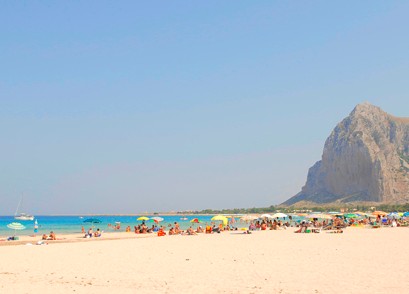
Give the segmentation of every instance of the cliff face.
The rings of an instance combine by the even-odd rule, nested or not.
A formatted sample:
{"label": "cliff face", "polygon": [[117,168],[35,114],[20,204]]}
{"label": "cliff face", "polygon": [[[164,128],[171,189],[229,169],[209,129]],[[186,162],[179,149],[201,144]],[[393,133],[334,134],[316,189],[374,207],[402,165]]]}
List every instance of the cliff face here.
{"label": "cliff face", "polygon": [[298,194],[283,203],[285,205],[291,205],[301,201],[308,201],[318,203],[364,201],[390,203],[404,203],[409,202],[409,118],[398,118],[388,114],[379,108],[368,103],[364,103],[357,106],[343,121],[338,124],[326,141],[321,161],[319,161],[309,170],[306,184]]}

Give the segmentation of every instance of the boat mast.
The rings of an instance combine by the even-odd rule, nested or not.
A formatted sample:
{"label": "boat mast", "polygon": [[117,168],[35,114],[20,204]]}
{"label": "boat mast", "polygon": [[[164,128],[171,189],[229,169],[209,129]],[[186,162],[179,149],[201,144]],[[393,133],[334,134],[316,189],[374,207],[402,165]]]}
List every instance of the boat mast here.
{"label": "boat mast", "polygon": [[16,216],[19,208],[21,204],[23,197],[23,192],[22,195],[20,199],[19,203],[15,212],[14,216]]}

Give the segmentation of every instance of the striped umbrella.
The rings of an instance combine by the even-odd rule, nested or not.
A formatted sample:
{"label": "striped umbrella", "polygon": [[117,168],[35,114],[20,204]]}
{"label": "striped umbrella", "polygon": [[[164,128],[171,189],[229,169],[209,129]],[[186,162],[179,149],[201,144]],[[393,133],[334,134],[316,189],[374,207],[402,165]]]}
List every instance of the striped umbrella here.
{"label": "striped umbrella", "polygon": [[160,217],[152,217],[149,219],[155,222],[156,223],[160,223],[158,222],[164,221],[164,218]]}
{"label": "striped umbrella", "polygon": [[26,227],[20,223],[16,222],[13,222],[9,224],[6,226],[10,229],[13,229],[14,231],[14,235],[15,235],[17,230],[24,230]]}

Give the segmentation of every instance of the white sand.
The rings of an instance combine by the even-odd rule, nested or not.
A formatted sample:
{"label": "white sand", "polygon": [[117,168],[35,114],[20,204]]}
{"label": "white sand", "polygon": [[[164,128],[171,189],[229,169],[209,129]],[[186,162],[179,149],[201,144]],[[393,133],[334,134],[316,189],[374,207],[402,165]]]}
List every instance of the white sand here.
{"label": "white sand", "polygon": [[407,249],[409,242],[409,228],[356,229],[350,227],[342,234],[293,234],[294,229],[279,231],[264,231],[246,235],[239,232],[226,232],[219,234],[193,236],[137,237],[133,234],[104,235],[105,238],[127,236],[127,239],[66,243],[57,243],[41,246],[0,246],[0,293],[190,293],[393,293],[408,293],[409,285],[409,253]]}

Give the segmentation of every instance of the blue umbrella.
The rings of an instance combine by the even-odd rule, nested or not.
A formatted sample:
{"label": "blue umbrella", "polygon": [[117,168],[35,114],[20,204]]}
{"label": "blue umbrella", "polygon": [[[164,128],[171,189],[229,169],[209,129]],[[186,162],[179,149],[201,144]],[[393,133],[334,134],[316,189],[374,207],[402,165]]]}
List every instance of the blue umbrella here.
{"label": "blue umbrella", "polygon": [[85,220],[82,222],[87,223],[93,223],[93,224],[97,223],[101,223],[102,221],[98,219],[94,218],[90,218]]}
{"label": "blue umbrella", "polygon": [[91,223],[93,227],[95,225],[93,224],[101,223],[102,221],[98,219],[94,218],[90,218],[85,220],[82,222],[87,223]]}

